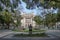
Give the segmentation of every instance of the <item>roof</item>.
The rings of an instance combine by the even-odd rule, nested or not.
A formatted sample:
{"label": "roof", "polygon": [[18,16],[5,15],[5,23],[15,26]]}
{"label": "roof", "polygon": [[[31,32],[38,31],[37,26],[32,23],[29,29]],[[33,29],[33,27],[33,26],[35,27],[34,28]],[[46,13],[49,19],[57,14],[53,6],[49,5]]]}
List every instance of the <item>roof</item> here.
{"label": "roof", "polygon": [[29,13],[27,14],[25,13],[20,16],[27,18],[31,18],[35,16],[34,15],[33,13]]}

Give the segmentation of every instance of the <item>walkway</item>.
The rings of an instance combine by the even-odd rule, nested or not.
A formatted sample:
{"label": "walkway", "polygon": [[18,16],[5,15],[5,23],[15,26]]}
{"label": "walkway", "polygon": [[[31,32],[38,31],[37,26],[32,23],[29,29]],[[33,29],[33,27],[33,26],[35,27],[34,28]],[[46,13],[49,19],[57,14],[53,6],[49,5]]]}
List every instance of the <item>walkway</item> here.
{"label": "walkway", "polygon": [[47,30],[46,33],[49,34],[59,37],[60,37],[60,30]]}
{"label": "walkway", "polygon": [[[19,37],[18,39],[16,36],[15,38],[9,36],[11,36],[11,34],[23,33],[22,32],[12,32],[12,31],[5,30],[5,31],[0,31],[0,40],[60,40],[60,30],[48,30],[46,31],[46,34],[50,34],[50,35],[53,35],[55,38],[42,38],[42,37],[34,37],[32,38],[32,37]],[[10,37],[10,38],[9,38]]]}
{"label": "walkway", "polygon": [[14,33],[10,30],[0,30],[0,38],[8,35]]}

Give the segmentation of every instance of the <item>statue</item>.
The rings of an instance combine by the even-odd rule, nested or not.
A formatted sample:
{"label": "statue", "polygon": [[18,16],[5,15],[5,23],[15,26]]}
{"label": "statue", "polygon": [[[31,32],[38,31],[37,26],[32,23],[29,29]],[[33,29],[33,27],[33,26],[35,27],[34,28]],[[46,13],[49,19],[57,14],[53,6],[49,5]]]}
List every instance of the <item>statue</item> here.
{"label": "statue", "polygon": [[29,35],[33,34],[32,33],[32,25],[30,23],[29,28]]}

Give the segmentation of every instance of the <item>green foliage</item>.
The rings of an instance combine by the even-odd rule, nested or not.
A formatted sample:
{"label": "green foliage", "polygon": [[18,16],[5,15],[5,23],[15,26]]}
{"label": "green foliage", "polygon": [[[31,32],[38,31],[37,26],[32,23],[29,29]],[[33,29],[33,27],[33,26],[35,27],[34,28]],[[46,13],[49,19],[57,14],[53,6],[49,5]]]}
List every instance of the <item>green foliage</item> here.
{"label": "green foliage", "polygon": [[36,16],[35,15],[34,20],[36,23],[36,24],[40,25],[42,22],[42,20],[40,16]]}
{"label": "green foliage", "polygon": [[20,20],[17,19],[16,23],[13,24],[17,27],[21,25],[21,24]]}
{"label": "green foliage", "polygon": [[11,5],[10,0],[0,0],[0,2],[1,2],[6,6],[10,6]]}
{"label": "green foliage", "polygon": [[0,7],[0,11],[2,11],[3,7],[1,5]]}
{"label": "green foliage", "polygon": [[48,13],[50,14],[46,14],[45,17],[45,23],[44,21],[45,25],[50,26],[48,25],[52,26],[55,25],[55,24],[57,20],[56,21],[56,17],[57,19],[56,14],[54,14]]}
{"label": "green foliage", "polygon": [[5,23],[9,24],[11,21],[12,16],[11,15],[9,12],[3,11],[3,13],[2,13],[4,17]]}
{"label": "green foliage", "polygon": [[60,13],[57,13],[57,22],[60,22]]}
{"label": "green foliage", "polygon": [[[49,8],[53,7],[56,8],[60,8],[60,0],[31,0],[33,1],[29,0],[22,0],[28,5],[26,7],[29,9],[33,9],[35,4],[36,6],[37,4],[37,7],[41,6],[45,8]],[[10,0],[0,0],[1,3],[0,4],[3,4],[7,7],[11,7],[11,11],[12,10],[15,8],[17,8],[19,2],[20,3],[21,3],[20,0],[12,0],[13,3],[12,4]],[[3,9],[0,5],[0,10],[2,10]],[[31,1],[31,2],[30,3],[30,1]]]}
{"label": "green foliage", "polygon": [[[12,23],[17,27],[21,25],[21,17],[20,13],[17,13],[20,11],[14,10],[14,18],[13,16],[14,20],[12,21],[16,20],[17,21]],[[17,15],[18,15],[18,16],[17,17]]]}
{"label": "green foliage", "polygon": [[[11,7],[11,9],[13,9],[17,7],[18,5],[19,2],[20,4],[20,0],[4,0],[0,0],[1,4],[0,2],[0,10],[4,9],[1,7],[3,7],[2,4],[6,6],[4,7]],[[12,1],[13,3],[10,2]]]}
{"label": "green foliage", "polygon": [[[32,5],[35,4],[41,3],[40,4],[36,6],[40,6],[39,5],[44,7],[45,8],[49,8],[53,7],[56,8],[60,8],[60,0],[32,0],[32,2],[31,2],[28,0],[22,0],[27,3],[27,5],[29,8],[34,6]],[[31,5],[31,3],[32,3],[32,4]]]}
{"label": "green foliage", "polygon": [[0,15],[0,23],[3,24],[4,24],[4,16],[2,15]]}
{"label": "green foliage", "polygon": [[[49,0],[49,1],[47,1],[48,3],[46,3],[47,5],[51,7],[54,7],[54,8],[60,8],[60,1],[59,0]],[[45,2],[46,2],[46,1]]]}
{"label": "green foliage", "polygon": [[47,37],[49,36],[44,33],[38,33],[36,34],[31,34],[33,35],[25,34],[15,34],[14,37]]}
{"label": "green foliage", "polygon": [[[7,11],[9,10],[5,10],[1,12],[0,15],[0,23],[2,24],[6,24],[8,28],[10,26],[10,22],[11,23],[15,26],[17,27],[21,25],[21,21],[19,20],[21,20],[20,18],[21,16],[20,15],[18,16],[17,17],[18,13],[17,15],[15,11],[14,17],[11,13],[12,12]],[[18,21],[15,23],[14,20]],[[20,13],[19,12],[19,14],[20,14]]]}
{"label": "green foliage", "polygon": [[12,17],[11,13],[6,10],[4,11],[2,11],[0,15],[0,22],[2,25],[6,24],[8,29],[9,29],[10,22],[11,24],[12,22]]}

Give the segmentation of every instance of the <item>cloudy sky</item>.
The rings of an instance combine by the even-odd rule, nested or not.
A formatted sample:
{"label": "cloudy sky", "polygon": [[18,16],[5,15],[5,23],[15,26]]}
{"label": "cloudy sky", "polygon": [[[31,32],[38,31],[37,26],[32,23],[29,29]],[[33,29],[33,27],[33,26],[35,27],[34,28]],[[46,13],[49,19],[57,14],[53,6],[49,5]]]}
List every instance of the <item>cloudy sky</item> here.
{"label": "cloudy sky", "polygon": [[[37,8],[36,6],[34,7],[36,8],[31,10],[26,8],[26,3],[21,0],[21,5],[20,3],[17,9],[23,12],[28,13],[34,12],[34,14],[40,13],[40,14],[45,10],[41,7]],[[50,11],[54,9],[52,7],[51,10],[49,8],[49,12]],[[54,10],[54,13],[58,12],[56,11],[58,10]],[[47,12],[46,8],[45,11]]]}

